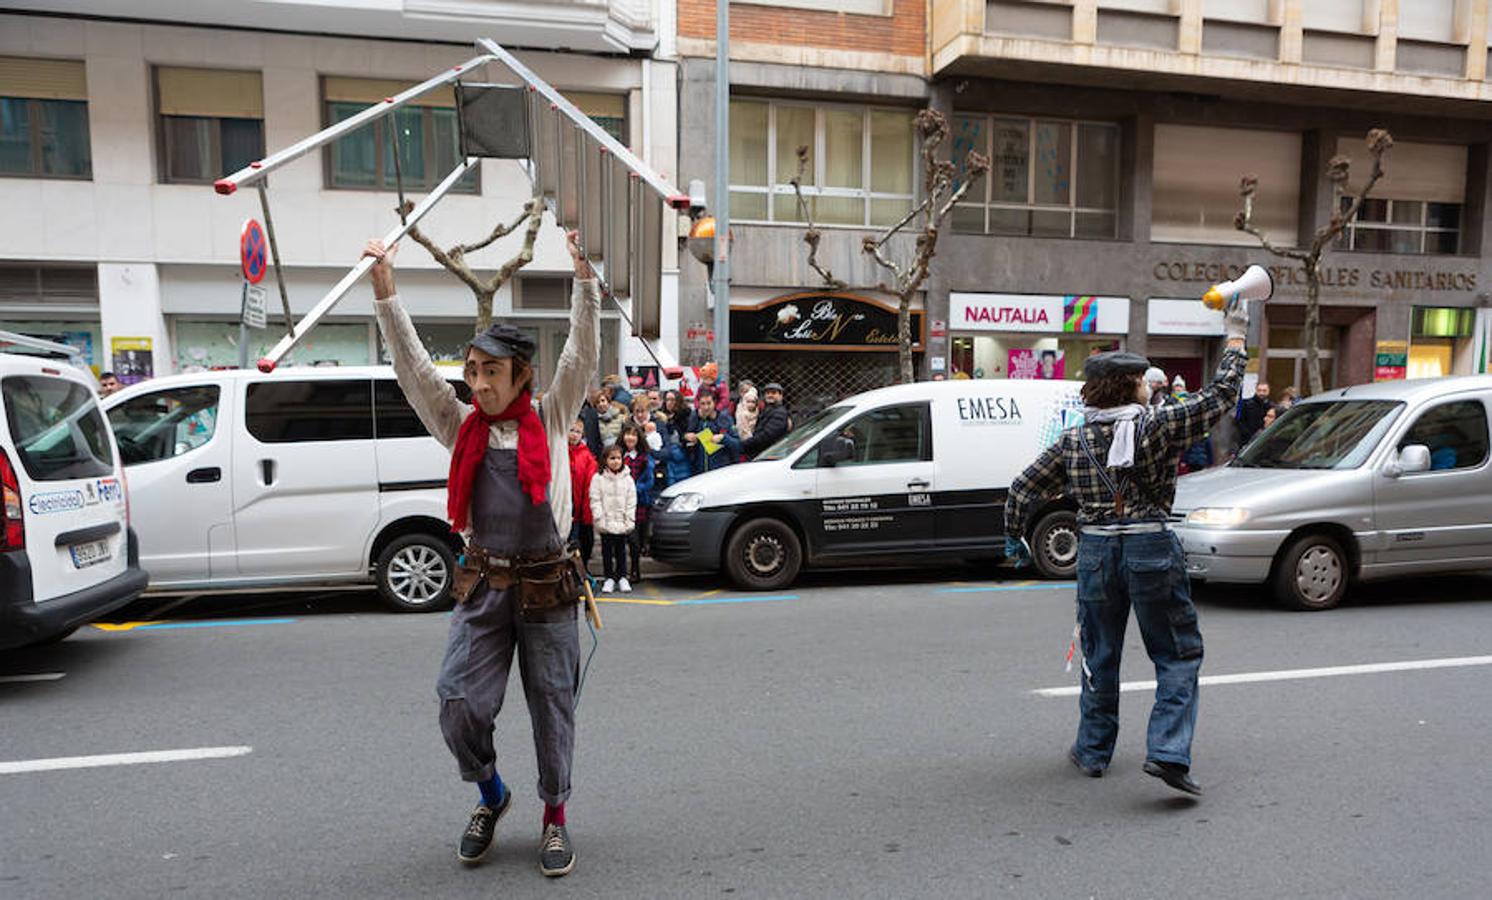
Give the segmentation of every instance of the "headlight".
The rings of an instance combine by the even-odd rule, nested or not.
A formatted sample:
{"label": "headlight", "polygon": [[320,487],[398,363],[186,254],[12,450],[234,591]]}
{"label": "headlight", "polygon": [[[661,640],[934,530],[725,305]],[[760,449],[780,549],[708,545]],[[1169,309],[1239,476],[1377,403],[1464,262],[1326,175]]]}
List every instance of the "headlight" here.
{"label": "headlight", "polygon": [[684,493],[673,497],[666,510],[671,513],[689,513],[697,510],[703,505],[704,495],[697,493]]}
{"label": "headlight", "polygon": [[1187,517],[1185,521],[1189,524],[1206,526],[1227,527],[1240,525],[1248,519],[1250,513],[1247,509],[1232,507],[1225,508],[1219,507],[1203,507],[1193,510]]}

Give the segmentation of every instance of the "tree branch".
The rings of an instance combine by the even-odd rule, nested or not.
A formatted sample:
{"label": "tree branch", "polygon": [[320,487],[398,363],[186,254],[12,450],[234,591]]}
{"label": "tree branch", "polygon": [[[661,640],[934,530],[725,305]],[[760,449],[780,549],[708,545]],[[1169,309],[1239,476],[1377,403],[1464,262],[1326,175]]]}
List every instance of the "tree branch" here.
{"label": "tree branch", "polygon": [[[481,293],[486,288],[461,257],[454,258],[441,249],[415,225],[411,225],[407,232],[408,236],[427,250],[438,263],[456,276],[475,292]],[[415,204],[406,200],[403,211],[406,216]]]}
{"label": "tree branch", "polygon": [[517,255],[504,264],[486,284],[485,289],[490,293],[494,293],[520,269],[533,260],[535,242],[542,223],[542,216],[530,216],[525,232],[523,246]]}
{"label": "tree branch", "polygon": [[510,234],[532,216],[536,215],[542,217],[542,198],[536,197],[525,203],[523,212],[510,224],[499,223],[487,237],[473,244],[458,245],[451,252],[463,255],[475,252]]}
{"label": "tree branch", "polygon": [[1257,177],[1247,176],[1243,179],[1240,193],[1243,200],[1243,208],[1235,217],[1234,224],[1236,229],[1251,235],[1259,241],[1263,249],[1277,256],[1289,258],[1308,263],[1311,255],[1305,251],[1294,248],[1286,248],[1275,245],[1264,232],[1253,224],[1253,207],[1254,193],[1257,186]]}
{"label": "tree branch", "polygon": [[795,193],[799,213],[808,226],[803,236],[803,241],[809,246],[808,265],[824,280],[825,284],[835,290],[843,290],[848,286],[845,282],[834,277],[833,273],[818,262],[817,255],[821,243],[822,235],[813,222],[808,204],[802,192],[801,181],[806,169],[808,158],[808,145],[803,145],[797,148],[798,165],[796,173],[790,181]]}

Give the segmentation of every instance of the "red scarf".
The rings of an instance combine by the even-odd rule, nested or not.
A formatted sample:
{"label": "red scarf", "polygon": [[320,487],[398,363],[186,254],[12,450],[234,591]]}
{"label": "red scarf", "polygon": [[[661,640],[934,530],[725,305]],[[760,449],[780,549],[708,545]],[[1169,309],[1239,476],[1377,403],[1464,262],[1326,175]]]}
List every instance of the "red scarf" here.
{"label": "red scarf", "polygon": [[488,435],[493,422],[518,420],[518,480],[535,506],[546,502],[551,472],[546,436],[539,417],[533,408],[530,392],[525,391],[516,398],[507,409],[495,416],[490,416],[475,406],[460,427],[453,451],[448,481],[448,514],[455,532],[461,532],[467,527],[472,491],[488,445]]}

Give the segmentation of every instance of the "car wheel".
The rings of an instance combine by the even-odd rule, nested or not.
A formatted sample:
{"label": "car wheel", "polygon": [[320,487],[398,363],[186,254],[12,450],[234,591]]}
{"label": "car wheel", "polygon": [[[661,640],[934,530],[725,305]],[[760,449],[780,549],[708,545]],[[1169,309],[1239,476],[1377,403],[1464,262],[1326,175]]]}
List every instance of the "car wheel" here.
{"label": "car wheel", "polygon": [[736,530],[727,544],[725,566],[728,576],[740,589],[756,591],[776,590],[789,586],[800,571],[802,560],[801,544],[792,528],[778,519],[760,518],[748,522]]}
{"label": "car wheel", "polygon": [[1289,546],[1280,558],[1274,576],[1274,590],[1277,600],[1287,608],[1304,611],[1324,610],[1336,607],[1344,596],[1350,573],[1347,555],[1338,541],[1326,535],[1312,534],[1299,538]]}
{"label": "car wheel", "polygon": [[1049,579],[1071,579],[1075,576],[1077,564],[1079,528],[1076,516],[1072,511],[1060,510],[1048,514],[1039,521],[1032,533],[1031,544],[1034,566],[1042,576]]}
{"label": "car wheel", "polygon": [[452,576],[455,568],[455,555],[442,538],[426,534],[411,534],[395,539],[381,553],[376,565],[376,581],[381,596],[392,609],[401,612],[420,612],[444,610],[451,605]]}

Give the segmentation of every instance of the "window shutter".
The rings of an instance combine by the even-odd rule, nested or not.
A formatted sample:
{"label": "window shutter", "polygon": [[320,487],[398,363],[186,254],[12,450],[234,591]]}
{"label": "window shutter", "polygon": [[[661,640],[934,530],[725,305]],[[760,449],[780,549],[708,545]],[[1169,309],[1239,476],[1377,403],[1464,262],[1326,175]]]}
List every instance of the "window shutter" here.
{"label": "window shutter", "polygon": [[[1465,202],[1468,156],[1466,146],[1397,142],[1385,155],[1383,163],[1385,174],[1370,194],[1371,198],[1441,202],[1461,204]],[[1371,157],[1361,137],[1338,138],[1337,154],[1348,157],[1352,163],[1347,193],[1355,195],[1371,171]]]}
{"label": "window shutter", "polygon": [[[412,87],[416,83],[393,80],[356,78],[337,76],[326,76],[323,81],[325,100],[333,102],[347,102],[371,105],[382,101]],[[413,101],[411,105],[444,108],[455,108],[454,89],[448,85],[430,91]]]}
{"label": "window shutter", "polygon": [[260,119],[264,118],[262,80],[260,72],[188,68],[157,67],[156,72],[158,96],[158,111],[163,115]]}
{"label": "window shutter", "polygon": [[84,63],[81,61],[0,56],[0,96],[31,99],[84,101],[88,100]]}

